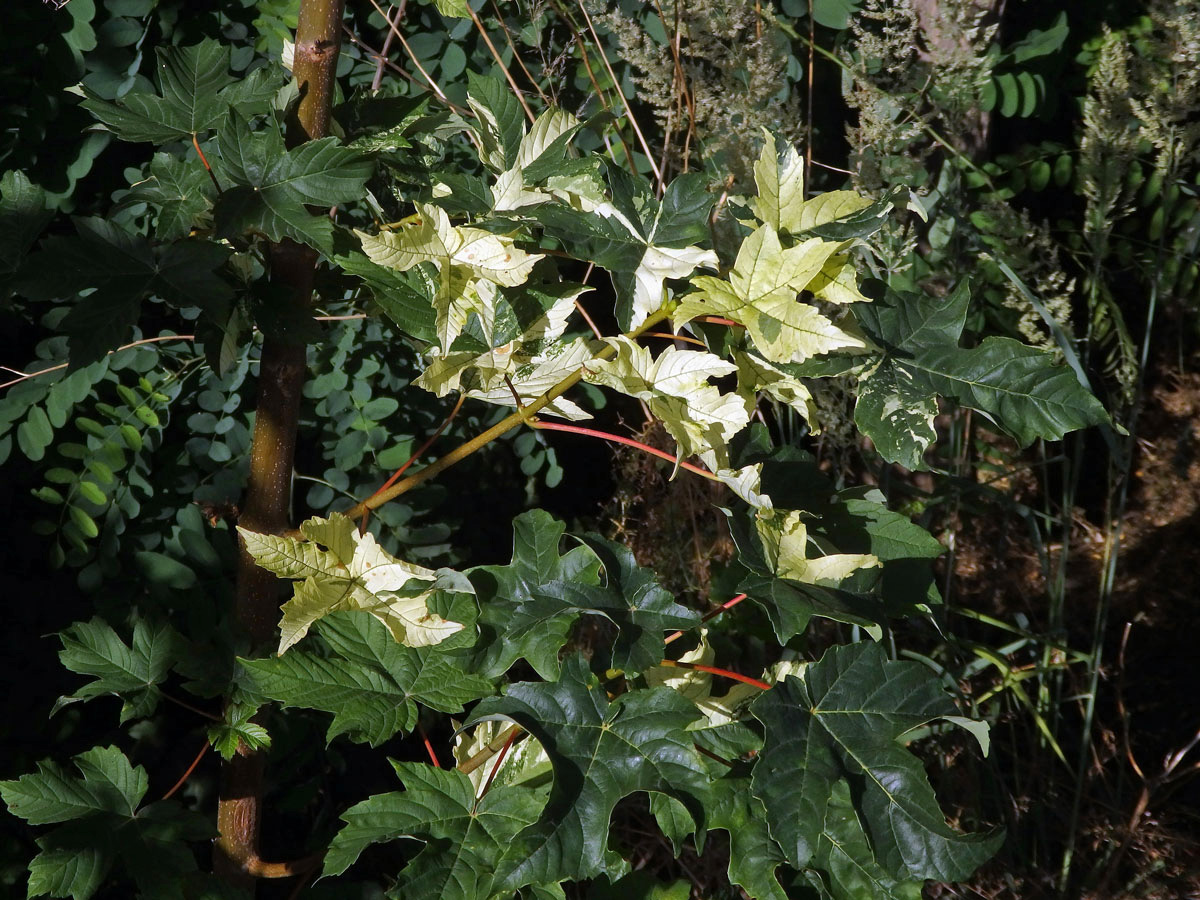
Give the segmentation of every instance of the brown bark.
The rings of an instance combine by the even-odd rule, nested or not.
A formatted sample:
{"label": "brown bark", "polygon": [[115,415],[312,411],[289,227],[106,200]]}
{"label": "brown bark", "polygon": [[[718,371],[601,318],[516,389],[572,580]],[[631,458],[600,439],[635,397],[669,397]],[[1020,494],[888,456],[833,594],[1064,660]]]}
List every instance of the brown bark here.
{"label": "brown bark", "polygon": [[[306,370],[306,349],[303,343],[272,335],[265,338],[261,360],[255,423],[250,456],[250,472],[239,524],[256,532],[281,533],[287,530],[299,411]],[[214,850],[214,870],[230,883],[252,886],[256,877],[294,874],[294,867],[265,864],[258,855],[265,756],[243,746],[231,761],[223,765],[218,813],[218,836]],[[300,87],[301,99],[287,129],[289,145],[328,135],[345,0],[302,0],[299,19],[293,73]],[[278,610],[278,581],[273,575],[257,567],[244,549],[239,556],[234,614],[257,648],[274,638]],[[284,301],[301,313],[310,307],[317,253],[309,248],[286,241],[270,248],[271,279],[287,288]]]}

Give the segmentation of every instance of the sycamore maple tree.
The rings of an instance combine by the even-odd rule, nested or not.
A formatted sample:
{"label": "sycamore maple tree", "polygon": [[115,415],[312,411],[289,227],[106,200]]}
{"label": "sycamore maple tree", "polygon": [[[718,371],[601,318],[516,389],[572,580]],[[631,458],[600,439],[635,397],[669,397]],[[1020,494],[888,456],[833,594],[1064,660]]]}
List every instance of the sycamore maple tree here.
{"label": "sycamore maple tree", "polygon": [[[970,296],[965,283],[943,297],[905,294],[859,278],[859,262],[884,219],[916,199],[839,191],[808,197],[799,153],[765,133],[751,193],[721,206],[735,244],[713,246],[715,193],[702,174],[683,174],[661,188],[571,143],[589,124],[551,108],[529,123],[503,81],[472,75],[466,116],[416,101],[354,96],[332,111],[328,58],[306,61],[303,22],[291,75],[274,63],[239,81],[229,74],[229,52],[213,41],[159,51],[159,84],[109,101],[86,90],[83,105],[116,139],[161,147],[125,201],[147,204],[150,235],[92,218],[30,250],[45,222],[38,189],[19,171],[3,176],[3,217],[15,224],[4,262],[18,293],[73,301],[58,325],[68,338],[63,384],[82,397],[109,352],[126,341],[148,302],[163,302],[193,318],[209,367],[225,372],[244,354],[261,354],[262,377],[285,370],[312,339],[312,277],[388,319],[420,370],[410,389],[509,410],[481,435],[374,494],[290,528],[286,500],[269,512],[251,498],[237,530],[244,553],[237,604],[221,621],[239,639],[208,646],[180,620],[83,621],[62,634],[62,664],[89,679],[61,703],[120,696],[122,723],[153,714],[168,677],[199,697],[223,697],[224,715],[208,732],[245,794],[223,793],[218,819],[220,884],[202,871],[193,850],[213,835],[207,811],[171,798],[148,803],[146,773],[115,746],[98,748],[0,785],[10,813],[40,827],[28,894],[87,899],[113,878],[132,879],[142,897],[240,896],[254,877],[350,873],[368,845],[396,843],[389,896],[416,898],[564,897],[563,884],[630,873],[629,855],[610,839],[610,820],[622,799],[646,792],[655,822],[677,850],[687,840],[703,854],[714,830],[729,833],[729,880],[754,898],[918,898],[924,879],[961,880],[994,852],[1003,835],[950,828],[906,736],[938,719],[968,727],[986,748],[986,729],[964,717],[931,669],[892,658],[882,639],[896,616],[926,615],[939,600],[930,568],[942,545],[869,488],[836,489],[802,449],[776,446],[750,420],[765,395],[821,428],[811,380],[848,374],[857,380],[856,424],[887,460],[918,470],[935,438],[939,397],[977,410],[1024,444],[1105,421],[1103,408],[1050,354],[1001,337],[961,347]],[[640,400],[675,442],[676,476],[722,482],[741,573],[738,595],[764,610],[778,643],[767,672],[731,673],[707,641],[701,612],[679,603],[624,546],[531,509],[514,519],[509,564],[433,570],[386,550],[368,515],[509,431],[589,418],[580,383]],[[279,724],[307,710],[328,717],[327,739],[378,746],[439,716],[455,717],[455,769],[395,761],[396,789],[350,805],[317,857],[283,864],[259,858],[253,790]],[[136,454],[140,433],[116,417],[84,428],[87,473],[42,498],[61,507],[72,546],[98,540],[121,474],[97,455],[115,434]],[[577,312],[597,289],[563,275],[589,263],[612,277],[614,334],[583,332]],[[861,638],[809,661],[793,649],[815,616],[850,625]],[[46,414],[36,403],[6,417],[25,453],[48,445]],[[286,418],[261,386],[255,440]],[[172,397],[153,389],[128,401],[144,421]],[[290,476],[292,448],[277,434],[264,462]],[[253,828],[239,837],[236,817],[254,815]]]}

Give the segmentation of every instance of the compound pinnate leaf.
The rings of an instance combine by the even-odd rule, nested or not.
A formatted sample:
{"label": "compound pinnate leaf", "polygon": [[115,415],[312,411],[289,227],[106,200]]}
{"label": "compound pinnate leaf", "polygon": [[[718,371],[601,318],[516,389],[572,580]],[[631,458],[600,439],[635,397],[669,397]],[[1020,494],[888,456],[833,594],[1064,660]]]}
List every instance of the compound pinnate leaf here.
{"label": "compound pinnate leaf", "polygon": [[240,685],[252,695],[276,701],[284,706],[316,709],[335,714],[326,736],[330,740],[342,733],[376,747],[399,731],[410,732],[416,725],[419,704],[447,713],[461,712],[465,703],[493,692],[492,683],[486,679],[464,672],[448,655],[433,647],[412,648],[397,643],[382,622],[365,612],[336,612],[321,619],[316,626],[319,634],[332,648],[335,655],[326,656],[294,650],[276,659],[240,660]]}
{"label": "compound pinnate leaf", "polygon": [[247,121],[235,111],[229,113],[216,136],[220,152],[218,174],[223,183],[235,185],[225,190],[216,204],[215,217],[218,231],[229,238],[256,231],[274,242],[289,238],[323,251],[332,249],[333,226],[328,215],[313,215],[305,205],[328,207],[358,199],[373,168],[373,161],[359,152],[342,146],[332,137],[306,142],[287,150],[282,137],[273,125],[252,132]]}
{"label": "compound pinnate leaf", "polygon": [[56,704],[56,710],[69,703],[109,695],[121,696],[123,702],[120,717],[121,722],[150,715],[156,708],[159,697],[158,684],[165,679],[182,646],[178,634],[168,624],[153,627],[144,621],[138,621],[134,626],[131,645],[127,645],[107,623],[99,618],[88,622],[76,623],[60,634],[63,648],[58,655],[63,666],[73,672],[93,676],[97,679],[83,686],[72,694],[60,698]]}
{"label": "compound pinnate leaf", "polygon": [[342,874],[369,844],[400,839],[425,841],[426,846],[399,875],[401,895],[410,900],[485,900],[494,894],[493,875],[513,836],[536,819],[544,801],[544,793],[526,788],[495,785],[479,801],[470,778],[455,770],[442,770],[425,764],[394,762],[394,766],[406,790],[375,795],[342,813],[345,825],[334,838],[324,860],[324,875]]}
{"label": "compound pinnate leaf", "polygon": [[891,878],[961,880],[994,852],[1003,837],[1002,833],[958,834],[947,825],[920,762],[897,741],[901,735],[932,720],[958,713],[935,675],[918,663],[890,661],[879,644],[865,642],[831,648],[819,661],[806,667],[801,678],[791,677],[756,700],[750,710],[765,726],[764,748],[752,775],[753,792],[766,808],[772,834],[794,867],[808,866],[816,856],[839,779],[850,782],[856,810],[868,834],[873,859]]}
{"label": "compound pinnate leaf", "polygon": [[304,540],[255,533],[238,527],[245,547],[258,564],[282,578],[302,580],[294,586],[293,598],[282,606],[280,655],[304,636],[312,624],[329,613],[340,610],[366,610],[384,623],[397,641],[408,646],[426,646],[440,642],[463,629],[463,623],[448,621],[429,610],[426,602],[436,589],[471,590],[467,581],[449,570],[432,571],[397,559],[384,552],[369,532],[361,535],[352,521],[336,512],[327,519],[315,517],[300,525]]}
{"label": "compound pinnate leaf", "polygon": [[202,816],[186,811],[172,801],[162,801],[138,808],[149,786],[145,769],[131,766],[127,758],[115,747],[98,747],[74,757],[78,777],[51,762],[39,763],[37,772],[12,781],[0,782],[0,793],[10,812],[33,825],[60,824],[56,829],[37,839],[41,853],[31,861],[28,897],[47,895],[87,900],[100,888],[116,861],[121,860],[145,896],[179,897],[173,886],[181,876],[197,869],[191,852],[179,841],[209,838],[212,830]]}
{"label": "compound pinnate leaf", "polygon": [[700,715],[694,705],[671,689],[660,688],[629,691],[612,702],[581,656],[573,655],[564,662],[561,679],[555,683],[519,683],[508,687],[503,697],[484,699],[471,715],[471,722],[502,717],[517,722],[541,742],[552,762],[555,780],[546,807],[538,820],[515,837],[500,863],[496,887],[511,890],[527,885],[593,877],[602,872],[619,873],[622,861],[609,855],[607,844],[610,817],[618,801],[637,791],[661,792],[682,801],[697,821],[710,777],[686,730]]}
{"label": "compound pinnate leaf", "polygon": [[161,95],[135,90],[115,102],[106,101],[83,84],[82,89],[87,99],[81,105],[125,141],[146,141],[161,144],[199,134],[214,128],[232,111],[249,112],[272,98],[281,80],[269,69],[260,69],[243,78],[230,73],[231,48],[210,39],[189,47],[159,48],[157,65]]}

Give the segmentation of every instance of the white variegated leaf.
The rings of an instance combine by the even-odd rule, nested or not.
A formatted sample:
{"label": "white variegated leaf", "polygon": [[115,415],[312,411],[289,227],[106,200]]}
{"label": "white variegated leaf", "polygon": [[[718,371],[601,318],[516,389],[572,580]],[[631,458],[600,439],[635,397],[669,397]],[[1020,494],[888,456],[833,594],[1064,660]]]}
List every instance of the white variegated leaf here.
{"label": "white variegated leaf", "polygon": [[775,362],[801,362],[810,357],[840,349],[865,349],[861,339],[840,329],[814,307],[799,300],[796,295],[819,276],[830,257],[843,248],[845,243],[812,238],[789,248],[783,248],[773,228],[763,225],[744,240],[727,281],[704,275],[692,280],[698,290],[683,297],[671,318],[676,328],[696,317],[710,315],[727,318],[746,327],[755,346],[768,360]]}
{"label": "white variegated leaf", "polygon": [[802,520],[803,512],[796,510],[768,510],[760,509],[756,517],[756,525],[767,561],[778,577],[829,587],[837,587],[849,575],[860,569],[877,567],[881,565],[878,558],[870,554],[834,554],[813,558],[807,556],[808,543],[807,530]]}
{"label": "white variegated leaf", "polygon": [[[372,613],[386,625],[398,641],[414,647],[440,642],[463,627],[460,623],[446,621],[427,610],[426,599],[438,585],[438,573],[395,558],[382,549],[370,533],[359,534],[354,522],[336,513],[327,519],[311,518],[300,527],[305,540],[258,534],[238,527],[247,548],[258,564],[283,577],[301,580],[294,587],[293,597],[282,607],[280,655],[306,635],[312,624],[328,613],[340,610],[362,610]],[[456,590],[468,589],[468,583],[460,578],[453,583]]]}

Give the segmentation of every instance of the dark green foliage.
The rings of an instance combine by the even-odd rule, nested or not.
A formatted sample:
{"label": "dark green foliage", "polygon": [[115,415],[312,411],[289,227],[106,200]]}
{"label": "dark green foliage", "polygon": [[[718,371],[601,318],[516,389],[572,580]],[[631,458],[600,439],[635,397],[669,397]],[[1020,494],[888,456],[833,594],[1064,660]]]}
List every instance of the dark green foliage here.
{"label": "dark green foliage", "polygon": [[[372,614],[332,606],[301,644],[278,656],[255,656],[228,613],[262,335],[288,334],[308,345],[293,520],[346,509],[367,497],[441,426],[452,405],[412,387],[427,365],[453,352],[477,361],[456,388],[478,385],[479,360],[544,347],[527,334],[590,285],[584,304],[598,321],[628,328],[691,290],[661,257],[692,252],[722,279],[750,214],[715,135],[695,134],[686,103],[650,98],[619,33],[585,33],[574,9],[480,8],[485,31],[510,38],[527,71],[512,70],[537,113],[536,92],[579,114],[517,173],[534,200],[496,213],[500,175],[517,165],[530,122],[484,44],[456,4],[408,3],[401,28],[450,103],[388,74],[374,92],[381,19],[364,7],[346,13],[357,42],[343,49],[337,137],[285,147],[283,123],[295,97],[275,60],[294,11],[268,0],[195,11],[172,1],[108,0],[92,22],[91,0],[73,0],[44,46],[69,57],[95,131],[65,141],[52,184],[26,163],[39,155],[18,141],[0,187],[0,303],[22,335],[38,335],[27,371],[64,368],[9,386],[0,403],[0,457],[19,484],[13,519],[28,518],[44,553],[87,594],[62,638],[61,664],[93,680],[64,682],[58,727],[74,741],[95,742],[96,728],[72,702],[118,695],[121,721],[141,718],[131,752],[145,755],[181,736],[179,690],[208,699],[207,741],[227,760],[244,749],[269,753],[281,816],[311,841],[289,855],[325,850],[324,875],[358,872],[405,898],[563,897],[562,881],[592,881],[591,896],[674,897],[689,887],[630,870],[628,813],[643,793],[672,853],[707,854],[713,830],[729,832],[728,879],[755,898],[918,898],[924,879],[963,879],[996,849],[998,833],[963,835],[948,825],[918,760],[901,745],[906,733],[960,713],[942,678],[884,651],[926,631],[941,544],[876,491],[837,484],[793,445],[808,438],[797,403],[751,388],[744,409],[764,416],[780,439],[758,428],[743,464],[763,463],[756,508],[723,494],[737,551],[709,597],[676,596],[623,544],[567,493],[596,478],[547,430],[522,430],[373,512],[368,526],[388,553],[434,566],[501,558],[512,521],[511,561],[453,572],[424,598],[427,612],[464,627],[439,645],[406,647]],[[1020,194],[1071,191],[1078,162],[1061,135],[977,166],[952,148],[857,147],[856,176],[874,201],[855,214],[782,239],[781,251],[821,238],[865,265],[869,241],[890,281],[873,302],[818,308],[865,349],[780,364],[781,380],[799,389],[843,375],[859,432],[816,401],[833,445],[839,428],[870,439],[880,458],[913,470],[937,463],[940,400],[978,411],[1023,445],[1109,420],[1102,407],[1050,348],[1017,342],[1005,290],[1037,267],[1014,249],[1022,220],[1006,204]],[[196,871],[206,852],[212,776],[199,769],[180,800],[144,804],[148,775],[111,746],[76,756],[79,777],[51,763],[2,787],[10,811],[38,829],[29,892],[82,898],[137,888],[143,897],[234,896]],[[945,123],[904,106],[934,97],[956,116],[974,105],[1033,122],[1056,107],[1055,68],[1073,45],[1063,18],[997,51],[987,77],[956,93],[922,60],[891,93],[900,121]],[[371,262],[354,233],[403,233],[420,202],[504,241],[507,252],[544,254],[527,281],[470,293],[446,274],[478,263],[448,247],[407,268]],[[865,18],[857,0],[764,4],[753,54],[781,54],[788,88],[806,79],[802,38],[813,15],[818,42],[849,59],[846,84],[880,71],[879,61],[854,57]],[[808,529],[798,558],[871,557],[844,578],[781,577],[763,525],[791,509]],[[291,239],[317,251],[318,321],[279,310],[271,244]],[[720,357],[703,389],[729,390],[721,360],[760,354],[740,329],[697,321],[672,349]],[[394,761],[404,790],[380,793],[367,760],[445,753],[451,733],[488,758],[471,774]],[[707,64],[671,34],[674,5],[663,15],[637,7],[629,20],[701,90]],[[720,697],[701,671],[657,666],[677,648],[697,648],[711,664],[773,680],[776,660],[793,674],[768,690],[742,683]],[[472,397],[412,472],[501,419],[499,410]],[[1159,236],[1188,223],[1178,190],[1146,183],[1144,193],[1160,200]],[[644,106],[678,109],[644,151],[630,121]],[[752,600],[697,640],[702,611],[729,597],[733,586]],[[908,189],[937,187],[929,222],[917,225]],[[29,122],[45,132],[60,101],[41,98]],[[974,301],[969,300],[963,246],[979,257]],[[819,110],[809,150],[822,160],[826,126]],[[836,178],[807,164],[808,196]],[[384,595],[399,603],[421,592],[420,578]],[[449,347],[439,345],[446,318],[464,318]],[[310,890],[332,896],[360,885],[341,879]],[[745,97],[747,115],[772,108],[766,97]],[[563,343],[592,335],[573,319]],[[593,412],[600,391],[571,395]],[[48,210],[78,209],[73,228]]]}

